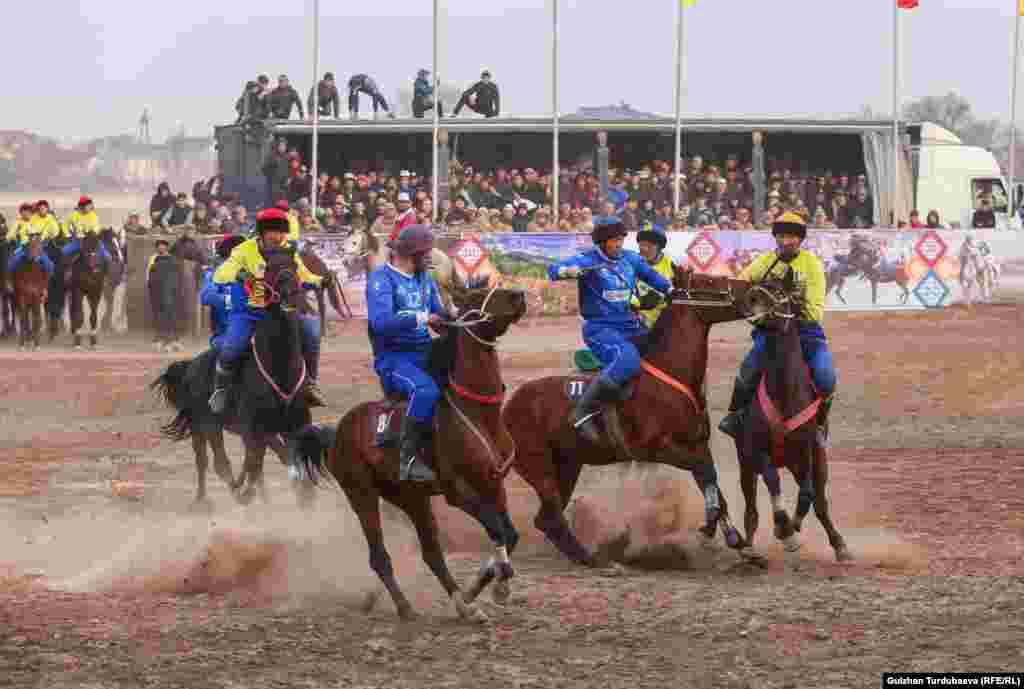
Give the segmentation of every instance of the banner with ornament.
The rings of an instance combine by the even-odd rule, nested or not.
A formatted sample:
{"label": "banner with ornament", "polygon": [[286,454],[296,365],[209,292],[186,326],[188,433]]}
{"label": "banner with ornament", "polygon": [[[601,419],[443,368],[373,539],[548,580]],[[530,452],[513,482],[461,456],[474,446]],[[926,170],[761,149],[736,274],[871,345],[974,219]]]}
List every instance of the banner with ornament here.
{"label": "banner with ornament", "polygon": [[[996,297],[1000,288],[1024,286],[1024,240],[1012,231],[868,231],[810,231],[804,246],[824,261],[828,292],[826,306],[831,310],[884,310],[939,308],[965,300],[965,287],[976,287],[974,300],[984,299],[986,283]],[[575,282],[547,280],[547,265],[591,246],[589,235],[566,233],[445,233],[439,234],[436,246],[449,256],[459,277],[471,286],[484,285],[496,271],[505,285],[522,287],[528,294],[530,316],[578,314]],[[736,276],[762,253],[773,250],[774,240],[769,232],[710,231],[669,233],[667,251],[680,265],[691,266],[699,272]],[[358,256],[346,253],[352,241],[326,234],[307,237],[317,243],[317,252],[339,276],[349,304],[357,316],[366,316],[364,264]],[[635,235],[627,238],[626,248],[636,249]]]}

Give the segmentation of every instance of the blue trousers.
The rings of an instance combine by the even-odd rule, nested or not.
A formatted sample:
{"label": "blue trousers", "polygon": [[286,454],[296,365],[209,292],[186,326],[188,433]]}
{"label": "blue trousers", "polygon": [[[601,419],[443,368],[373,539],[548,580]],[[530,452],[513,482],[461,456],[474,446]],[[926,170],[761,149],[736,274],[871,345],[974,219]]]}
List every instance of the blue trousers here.
{"label": "blue trousers", "polygon": [[[834,368],[833,359],[823,330],[819,326],[811,328],[801,328],[800,335],[803,357],[810,368],[814,384],[819,394],[828,397],[834,393],[837,382],[837,376]],[[769,335],[762,329],[758,328],[751,333],[754,345],[741,365],[739,377],[744,385],[753,390],[758,383],[761,375],[764,356]]]}
{"label": "blue trousers", "polygon": [[[65,257],[71,256],[81,251],[81,239],[74,239],[62,249],[62,252]],[[112,262],[112,258],[105,246],[101,242],[98,252],[103,261],[108,264]]]}
{"label": "blue trousers", "polygon": [[[211,338],[211,344],[219,338],[219,350],[218,361],[226,367],[241,359],[250,349],[250,342],[256,326],[266,316],[249,311],[232,311],[228,319],[226,332],[219,337]],[[320,343],[320,324],[318,318],[300,317],[303,354],[318,358]]]}
{"label": "blue trousers", "polygon": [[377,355],[374,362],[374,368],[380,378],[382,386],[387,394],[402,393],[409,397],[407,415],[418,422],[429,422],[433,417],[441,392],[434,380],[426,371],[428,366],[429,348],[425,347],[417,350],[386,352]]}
{"label": "blue trousers", "polygon": [[605,325],[586,323],[583,329],[584,341],[592,352],[605,366],[603,374],[619,387],[628,383],[640,369],[641,359],[640,354],[632,339],[642,337],[647,334],[647,330],[642,326],[625,329],[619,329]]}
{"label": "blue trousers", "polygon": [[[28,247],[25,245],[18,247],[12,256],[8,260],[7,269],[8,273],[13,275],[20,265],[23,259],[27,258]],[[43,252],[36,260],[44,267],[48,275],[53,276],[55,267],[51,259]]]}

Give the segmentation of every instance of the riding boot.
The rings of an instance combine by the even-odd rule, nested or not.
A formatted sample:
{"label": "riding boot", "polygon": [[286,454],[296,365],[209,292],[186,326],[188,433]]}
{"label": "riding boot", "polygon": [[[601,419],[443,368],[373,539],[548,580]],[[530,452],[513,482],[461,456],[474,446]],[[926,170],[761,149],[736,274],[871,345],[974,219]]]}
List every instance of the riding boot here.
{"label": "riding boot", "polygon": [[323,407],[327,406],[320,388],[318,384],[319,358],[318,353],[311,353],[304,353],[306,365],[307,375],[304,387],[304,396],[309,407]]}
{"label": "riding boot", "polygon": [[587,387],[578,401],[570,417],[570,423],[580,436],[592,444],[600,444],[600,432],[596,425],[595,418],[600,412],[602,403],[621,397],[624,390],[604,375],[599,375],[593,379]]}
{"label": "riding boot", "polygon": [[734,438],[738,437],[744,421],[745,411],[753,399],[755,390],[741,378],[737,377],[734,383],[734,387],[728,413],[722,420],[718,427],[720,431]]}
{"label": "riding boot", "polygon": [[399,477],[401,481],[432,482],[436,480],[436,474],[420,457],[420,453],[424,450],[431,433],[431,423],[418,421],[406,415],[403,419],[400,442],[400,473]]}
{"label": "riding boot", "polygon": [[227,405],[229,388],[234,378],[235,372],[233,366],[229,365],[226,368],[221,361],[218,361],[215,368],[214,379],[214,390],[208,402],[212,412],[217,415],[223,415]]}

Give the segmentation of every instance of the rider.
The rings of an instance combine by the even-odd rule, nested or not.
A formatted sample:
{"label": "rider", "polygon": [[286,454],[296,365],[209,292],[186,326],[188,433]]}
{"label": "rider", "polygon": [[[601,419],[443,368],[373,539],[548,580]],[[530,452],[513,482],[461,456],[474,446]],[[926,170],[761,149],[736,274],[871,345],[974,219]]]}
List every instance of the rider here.
{"label": "rider", "polygon": [[232,303],[232,293],[235,289],[235,285],[216,284],[213,280],[217,267],[227,260],[234,248],[245,241],[245,237],[238,235],[227,235],[216,245],[217,263],[204,271],[204,284],[200,294],[201,305],[210,306],[211,328],[210,347],[218,350],[227,331],[228,318]]}
{"label": "rider", "polygon": [[628,233],[620,221],[596,224],[591,235],[595,247],[563,261],[552,264],[548,269],[550,280],[578,279],[580,312],[584,320],[583,337],[588,347],[606,367],[587,387],[572,414],[571,423],[581,436],[593,443],[599,442],[599,433],[593,422],[602,402],[629,398],[627,386],[642,364],[635,340],[647,335],[647,330],[630,307],[631,299],[637,288],[638,281],[642,281],[662,293],[668,293],[672,287],[671,281],[656,271],[637,253],[623,249],[623,242]]}
{"label": "rider", "polygon": [[[803,356],[809,367],[816,390],[823,398],[817,417],[818,428],[824,430],[836,385],[836,375],[822,322],[824,314],[826,279],[822,262],[816,255],[800,247],[806,236],[806,225],[803,217],[787,211],[774,222],[772,230],[778,248],[761,256],[739,274],[738,279],[756,282],[769,277],[784,277],[789,268],[793,270],[797,283],[803,290],[803,310],[798,324]],[[733,437],[737,437],[743,422],[742,413],[754,398],[761,373],[768,334],[764,328],[756,327],[751,335],[755,344],[743,362],[736,380],[728,414],[718,426],[721,431]]]}
{"label": "rider", "polygon": [[[650,229],[645,229],[637,234],[637,241],[639,253],[655,271],[671,281],[673,277],[673,259],[664,252],[667,242],[666,233],[659,227],[655,226]],[[666,305],[658,293],[642,283],[638,283],[636,294],[632,300],[632,307],[638,311],[646,327],[651,329]]]}
{"label": "rider", "polygon": [[370,339],[374,355],[374,367],[386,392],[400,392],[409,396],[409,405],[402,425],[400,445],[400,480],[433,481],[436,475],[418,456],[430,435],[434,411],[441,394],[437,385],[427,371],[431,342],[428,325],[436,327],[450,317],[441,301],[437,285],[428,273],[428,262],[434,240],[430,226],[413,225],[403,229],[389,244],[391,254],[388,263],[370,274],[367,284],[367,301]]}
{"label": "rider", "polygon": [[32,218],[32,224],[40,229],[42,240],[48,242],[65,240],[69,238],[65,229],[61,227],[55,216],[51,213],[49,205],[46,200],[40,200],[35,205],[35,214]]}
{"label": "rider", "polygon": [[[7,237],[8,241],[17,240],[18,246],[8,260],[7,271],[8,276],[13,276],[24,258],[28,256],[30,241],[37,237],[42,238],[42,230],[25,218],[31,211],[31,205],[23,204],[20,209],[22,217],[8,233]],[[43,266],[49,276],[54,275],[55,267],[52,261],[43,251],[35,260]]]}
{"label": "rider", "polygon": [[[65,233],[73,240],[63,248],[62,252],[65,257],[69,257],[80,252],[82,239],[91,234],[99,235],[101,227],[91,199],[83,195],[79,200],[75,211],[70,214],[64,226]],[[104,245],[100,242],[98,252],[104,262],[110,263],[112,258]]]}
{"label": "rider", "polygon": [[14,242],[20,246],[28,243],[31,232],[33,215],[35,208],[33,204],[29,203],[22,203],[19,208],[19,216],[13,225],[9,227],[5,238],[9,242]]}
{"label": "rider", "polygon": [[[246,354],[256,324],[266,317],[263,279],[266,268],[266,261],[262,253],[264,249],[291,249],[286,239],[289,227],[286,213],[274,207],[260,212],[257,216],[257,238],[248,239],[236,246],[214,273],[213,282],[219,285],[231,285],[237,282],[243,283],[248,296],[243,303],[233,303],[228,318],[227,330],[222,338],[215,372],[214,391],[209,400],[210,409],[216,414],[223,413],[227,400],[227,388],[233,379],[237,361]],[[319,319],[301,317],[302,348],[307,370],[305,394],[310,406],[325,406],[317,381],[319,365]],[[311,273],[296,253],[294,258],[299,279],[305,284],[330,286],[331,274],[322,278]]]}

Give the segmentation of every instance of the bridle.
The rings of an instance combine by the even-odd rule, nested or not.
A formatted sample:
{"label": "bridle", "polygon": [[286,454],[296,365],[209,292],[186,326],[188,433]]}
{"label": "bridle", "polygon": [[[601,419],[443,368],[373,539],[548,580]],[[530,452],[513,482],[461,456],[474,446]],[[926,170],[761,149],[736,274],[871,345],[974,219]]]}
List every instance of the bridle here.
{"label": "bridle", "polygon": [[771,305],[768,309],[761,313],[752,315],[744,320],[756,324],[768,318],[777,319],[790,320],[796,318],[796,313],[784,311],[782,307],[795,304],[793,297],[787,294],[783,296],[778,297],[769,290],[760,284],[756,284],[751,287],[747,297],[749,299],[751,295],[758,294],[763,294],[771,301]]}
{"label": "bridle", "polygon": [[489,290],[479,308],[470,309],[462,313],[454,320],[444,322],[445,327],[460,328],[475,341],[484,347],[493,348],[497,346],[497,337],[493,340],[487,340],[476,334],[473,330],[474,326],[494,321],[493,315],[487,312],[486,308],[491,298],[499,288],[501,283],[500,278]]}

